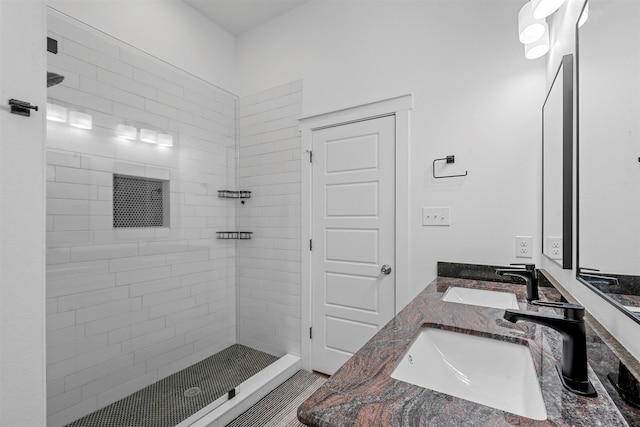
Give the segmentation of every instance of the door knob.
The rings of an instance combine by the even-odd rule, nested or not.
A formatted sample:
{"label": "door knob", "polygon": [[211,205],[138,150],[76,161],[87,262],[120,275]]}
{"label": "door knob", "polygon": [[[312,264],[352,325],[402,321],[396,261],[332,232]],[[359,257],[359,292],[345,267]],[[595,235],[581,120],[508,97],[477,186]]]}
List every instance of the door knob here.
{"label": "door knob", "polygon": [[386,264],[381,267],[381,271],[382,273],[387,275],[391,273],[392,269],[389,265]]}

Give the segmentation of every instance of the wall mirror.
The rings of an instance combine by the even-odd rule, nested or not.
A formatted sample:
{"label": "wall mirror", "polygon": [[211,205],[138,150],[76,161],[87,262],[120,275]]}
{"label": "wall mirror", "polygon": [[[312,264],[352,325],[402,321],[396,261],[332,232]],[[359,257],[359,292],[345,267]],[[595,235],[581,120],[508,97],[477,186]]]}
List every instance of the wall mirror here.
{"label": "wall mirror", "polygon": [[617,0],[589,0],[580,16],[589,18],[576,31],[576,50],[578,57],[579,122],[578,183],[578,278],[604,298],[640,323],[640,210],[640,2]]}
{"label": "wall mirror", "polygon": [[543,254],[557,262],[565,269],[572,269],[572,206],[573,190],[573,125],[574,121],[573,110],[573,55],[564,55],[551,85],[542,108],[543,131],[542,138],[542,166],[542,242]]}

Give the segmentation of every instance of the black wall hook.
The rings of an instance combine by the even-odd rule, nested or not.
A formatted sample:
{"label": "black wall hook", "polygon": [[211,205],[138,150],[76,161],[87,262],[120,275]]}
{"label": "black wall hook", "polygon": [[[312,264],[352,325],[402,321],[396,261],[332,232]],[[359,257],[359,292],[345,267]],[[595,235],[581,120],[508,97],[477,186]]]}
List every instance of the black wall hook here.
{"label": "black wall hook", "polygon": [[33,106],[29,103],[24,101],[14,99],[10,99],[9,104],[11,107],[10,113],[16,114],[28,117],[30,116],[30,110],[32,109],[38,112],[38,106]]}

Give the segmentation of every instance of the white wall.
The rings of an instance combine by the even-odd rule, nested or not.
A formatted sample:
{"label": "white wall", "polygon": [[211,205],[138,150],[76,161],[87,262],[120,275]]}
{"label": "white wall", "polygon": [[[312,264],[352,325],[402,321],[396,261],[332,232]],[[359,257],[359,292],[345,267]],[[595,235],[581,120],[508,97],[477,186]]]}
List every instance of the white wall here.
{"label": "white wall", "polygon": [[[540,129],[540,111],[544,94],[544,60],[530,61],[524,59],[522,46],[517,37],[518,2],[493,1],[310,2],[273,21],[239,37],[237,43],[237,69],[241,96],[297,79],[304,79],[303,116],[413,92],[416,106],[411,114],[410,149],[410,240],[411,265],[409,275],[408,294],[411,298],[435,277],[437,260],[499,264],[515,262],[515,235],[534,236],[534,252],[539,252],[538,224]],[[451,206],[451,227],[422,227],[420,210],[424,206]],[[431,162],[450,154],[456,155],[456,163],[445,172],[459,173],[469,170],[466,178],[435,180],[431,177]]]}
{"label": "white wall", "polygon": [[[65,76],[64,82],[47,90],[51,102],[92,114],[94,122],[93,130],[74,129],[65,123],[47,122],[47,330],[48,426],[59,427],[113,402],[236,343],[236,304],[235,241],[216,239],[216,231],[232,231],[235,227],[235,207],[232,200],[218,198],[218,190],[234,189],[236,170],[235,97],[187,74],[55,13],[49,14],[48,34],[59,41],[59,54],[48,56],[49,69]],[[115,173],[169,181],[170,226],[158,228],[113,228],[113,177]],[[170,148],[117,138],[115,128],[120,122],[172,134],[175,146]]]}
{"label": "white wall", "polygon": [[[632,354],[640,360],[640,343],[637,339],[638,324],[607,302],[576,279],[576,251],[574,250],[574,270],[563,270],[554,262],[542,257],[541,266],[546,269],[582,304]],[[575,52],[575,25],[583,4],[583,0],[569,0],[556,14],[550,24],[550,29],[552,37],[550,54],[547,63],[547,86],[549,86],[563,55]],[[574,230],[577,230],[576,218],[574,216]],[[574,231],[574,249],[576,248],[576,234]]]}
{"label": "white wall", "polygon": [[236,88],[235,73],[235,38],[181,0],[47,0],[49,6],[111,36],[169,63],[179,67],[183,70],[229,91],[234,92]]}
{"label": "white wall", "polygon": [[[41,1],[1,1],[0,6],[0,96],[3,105],[0,111],[0,426],[44,426],[46,417],[45,372],[45,324],[44,247],[45,237],[44,208],[44,115],[46,96],[44,73],[46,62],[45,29],[45,4]],[[10,98],[20,99],[40,108],[29,117],[10,114],[7,102]]]}

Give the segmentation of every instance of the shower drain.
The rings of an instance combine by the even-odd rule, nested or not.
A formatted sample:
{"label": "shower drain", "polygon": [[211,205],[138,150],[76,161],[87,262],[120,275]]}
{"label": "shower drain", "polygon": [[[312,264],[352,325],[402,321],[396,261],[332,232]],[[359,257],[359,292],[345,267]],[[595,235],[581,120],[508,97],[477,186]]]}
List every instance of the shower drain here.
{"label": "shower drain", "polygon": [[193,387],[184,391],[183,395],[186,397],[193,397],[198,395],[202,393],[202,390],[198,387]]}

